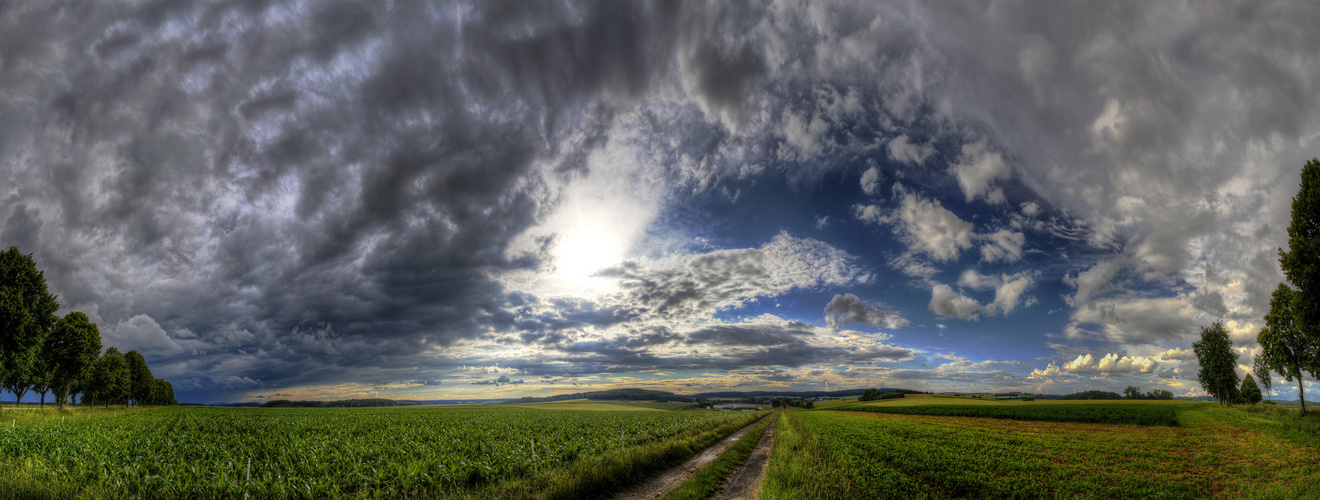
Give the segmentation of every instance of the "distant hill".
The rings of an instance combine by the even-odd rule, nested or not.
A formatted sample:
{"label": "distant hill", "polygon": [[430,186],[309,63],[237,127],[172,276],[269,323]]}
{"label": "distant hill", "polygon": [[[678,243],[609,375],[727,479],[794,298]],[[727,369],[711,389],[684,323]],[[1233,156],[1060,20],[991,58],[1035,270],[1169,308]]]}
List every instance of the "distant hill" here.
{"label": "distant hill", "polygon": [[[699,393],[691,397],[708,399],[715,398],[788,397],[808,398],[817,397],[837,397],[858,396],[864,393],[864,388],[833,391],[730,391]],[[899,392],[907,394],[922,394],[922,392],[913,390],[896,388],[879,388],[879,392]]]}
{"label": "distant hill", "polygon": [[[599,400],[613,400],[691,402],[709,399],[739,399],[785,397],[793,398],[844,397],[861,395],[865,389],[854,389],[835,391],[725,391],[700,393],[689,395],[681,395],[670,392],[632,388],[565,394],[546,397],[526,397],[508,401],[521,403],[538,402],[549,402],[578,399]],[[880,388],[880,392],[900,392],[910,394],[921,394],[920,391],[895,388]]]}
{"label": "distant hill", "polygon": [[368,399],[354,399],[331,401],[305,401],[275,400],[269,401],[261,405],[264,407],[377,407],[410,406],[424,404],[418,401],[402,400],[396,400],[380,398],[370,398]]}

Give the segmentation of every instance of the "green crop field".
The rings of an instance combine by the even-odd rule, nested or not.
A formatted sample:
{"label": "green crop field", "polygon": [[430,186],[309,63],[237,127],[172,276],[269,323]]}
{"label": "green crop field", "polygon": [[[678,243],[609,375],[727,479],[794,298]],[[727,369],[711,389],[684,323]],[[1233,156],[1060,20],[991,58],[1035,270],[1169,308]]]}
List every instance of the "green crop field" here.
{"label": "green crop field", "polygon": [[109,498],[243,497],[274,498],[470,496],[496,498],[524,496],[573,498],[588,492],[608,491],[689,456],[764,413],[540,410],[490,407],[300,408],[201,408],[171,407],[68,421],[47,420],[44,424],[0,429],[0,497],[31,498],[35,496]]}
{"label": "green crop field", "polygon": [[[1286,410],[1247,410],[1202,404],[1176,406],[1179,427],[1071,423],[841,411],[801,411],[785,413],[762,495],[767,498],[1320,498],[1320,453],[1320,420],[1300,417]],[[995,408],[972,404],[964,408]]]}
{"label": "green crop field", "polygon": [[1119,405],[1015,405],[1007,406],[979,405],[932,405],[898,406],[862,405],[840,407],[836,410],[897,414],[988,418],[1039,421],[1173,426],[1178,424],[1174,408],[1166,405],[1157,406]]}

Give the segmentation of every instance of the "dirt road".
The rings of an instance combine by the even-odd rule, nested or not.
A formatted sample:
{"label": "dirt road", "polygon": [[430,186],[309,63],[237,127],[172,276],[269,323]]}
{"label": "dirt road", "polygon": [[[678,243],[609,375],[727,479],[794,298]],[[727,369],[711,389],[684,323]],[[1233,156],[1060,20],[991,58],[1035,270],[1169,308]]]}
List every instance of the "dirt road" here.
{"label": "dirt road", "polygon": [[732,475],[721,490],[714,496],[714,500],[736,500],[753,499],[757,497],[764,476],[767,469],[775,437],[776,424],[780,412],[776,412],[770,424],[753,450],[744,462]]}
{"label": "dirt road", "polygon": [[648,500],[660,497],[679,485],[690,476],[708,464],[712,461],[738,440],[761,420],[758,420],[742,428],[678,466],[672,468],[649,480],[613,496],[613,500]]}

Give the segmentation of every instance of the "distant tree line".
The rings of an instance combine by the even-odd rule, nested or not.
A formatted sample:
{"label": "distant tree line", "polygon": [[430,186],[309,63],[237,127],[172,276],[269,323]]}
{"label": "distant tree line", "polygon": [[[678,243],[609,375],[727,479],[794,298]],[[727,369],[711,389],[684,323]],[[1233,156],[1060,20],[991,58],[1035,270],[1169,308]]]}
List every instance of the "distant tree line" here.
{"label": "distant tree line", "polygon": [[815,409],[814,401],[806,398],[774,398],[769,402],[773,408],[796,407],[800,407],[806,409]]}
{"label": "distant tree line", "polygon": [[1172,400],[1174,396],[1172,392],[1167,390],[1155,390],[1142,394],[1139,387],[1129,386],[1124,389],[1124,399],[1151,400]]}
{"label": "distant tree line", "polygon": [[1123,396],[1117,393],[1105,391],[1092,390],[1091,390],[1065,395],[1062,399],[1071,400],[1112,400],[1123,399]]}
{"label": "distant tree line", "polygon": [[396,400],[381,398],[368,398],[364,399],[353,399],[329,401],[298,401],[282,399],[268,401],[260,406],[267,407],[381,407],[404,406],[418,405],[423,404],[417,401],[401,400]]}
{"label": "distant tree line", "polygon": [[12,246],[0,254],[0,387],[15,395],[17,406],[28,392],[40,393],[42,406],[50,392],[61,409],[80,394],[86,403],[157,405],[176,404],[173,386],[168,382],[154,377],[141,354],[134,350],[122,355],[115,347],[110,347],[101,355],[102,341],[98,328],[84,313],[75,311],[61,317],[54,315],[60,307],[56,296],[49,293],[43,272],[38,270],[31,254],[22,254],[17,247]]}
{"label": "distant tree line", "polygon": [[864,402],[896,398],[902,398],[906,395],[904,392],[896,391],[884,391],[873,388],[868,388],[863,391],[859,398],[859,401]]}

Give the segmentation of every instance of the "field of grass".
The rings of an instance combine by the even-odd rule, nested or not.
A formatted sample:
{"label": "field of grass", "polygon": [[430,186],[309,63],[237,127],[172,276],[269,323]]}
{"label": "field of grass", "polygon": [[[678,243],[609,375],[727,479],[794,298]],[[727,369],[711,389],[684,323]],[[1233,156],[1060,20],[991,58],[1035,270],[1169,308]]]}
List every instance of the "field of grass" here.
{"label": "field of grass", "polygon": [[980,405],[919,405],[897,406],[862,405],[840,407],[836,410],[897,414],[986,418],[1037,421],[1088,423],[1176,426],[1178,422],[1174,408],[1169,406],[1107,405],[1053,405],[1014,405],[1008,406]]}
{"label": "field of grass", "polygon": [[0,497],[16,498],[233,497],[286,498],[375,497],[577,498],[614,491],[655,471],[680,461],[765,413],[535,410],[476,406],[456,408],[420,407],[368,408],[158,408],[77,420],[55,421],[0,430]]}
{"label": "field of grass", "polygon": [[1320,485],[1313,480],[1320,476],[1320,419],[1298,417],[1294,412],[1251,410],[1199,404],[1175,405],[1180,427],[1087,424],[836,411],[796,411],[782,416],[780,432],[761,498],[1210,498],[1320,498]]}
{"label": "field of grass", "polygon": [[1181,408],[1198,406],[1205,403],[1191,401],[1173,400],[1044,400],[1025,401],[1014,399],[1004,399],[978,398],[963,396],[918,394],[899,398],[860,403],[852,403],[870,406],[910,406],[933,405],[1007,406],[1089,405],[1110,406],[1168,406]]}
{"label": "field of grass", "polygon": [[11,406],[0,406],[0,430],[8,428],[45,425],[55,423],[71,423],[85,420],[109,417],[116,417],[144,411],[144,408],[111,405],[107,408],[100,406],[93,408],[82,406],[66,406],[65,410],[61,412],[54,406],[48,405],[44,408],[33,407],[28,409],[26,406],[20,409],[15,409]]}

